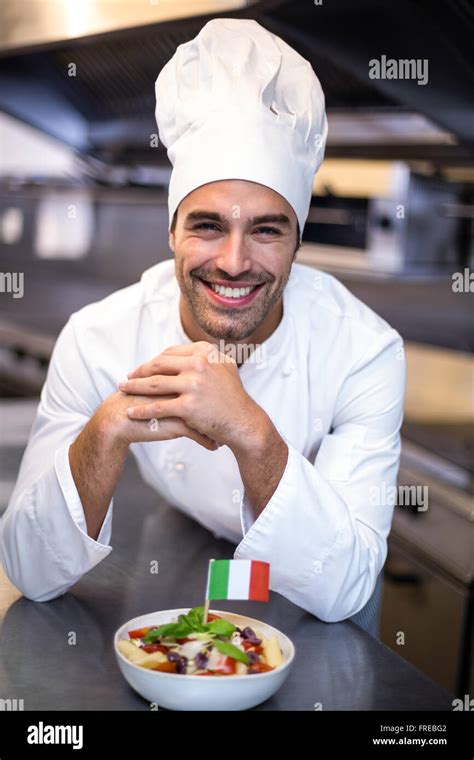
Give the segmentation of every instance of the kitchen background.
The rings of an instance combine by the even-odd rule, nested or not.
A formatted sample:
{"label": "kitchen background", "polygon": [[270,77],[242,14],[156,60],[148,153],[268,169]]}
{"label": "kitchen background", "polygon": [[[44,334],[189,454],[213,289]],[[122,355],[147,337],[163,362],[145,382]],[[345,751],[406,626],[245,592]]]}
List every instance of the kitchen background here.
{"label": "kitchen background", "polygon": [[[218,16],[255,18],[311,60],[326,95],[330,131],[325,163],[315,179],[313,201],[298,261],[331,272],[396,328],[407,342],[408,382],[399,484],[427,489],[428,506],[396,506],[385,572],[381,641],[456,695],[474,694],[474,493],[474,315],[474,62],[472,52],[474,11],[466,0],[398,0],[357,0],[191,1],[143,0],[2,0],[0,28],[0,515],[6,507],[14,484],[55,339],[72,311],[138,279],[144,269],[172,255],[167,244],[167,187],[171,167],[157,138],[154,117],[154,80],[177,46],[195,36],[209,19]],[[369,60],[414,60],[427,67],[427,82],[416,76],[371,78]]]}

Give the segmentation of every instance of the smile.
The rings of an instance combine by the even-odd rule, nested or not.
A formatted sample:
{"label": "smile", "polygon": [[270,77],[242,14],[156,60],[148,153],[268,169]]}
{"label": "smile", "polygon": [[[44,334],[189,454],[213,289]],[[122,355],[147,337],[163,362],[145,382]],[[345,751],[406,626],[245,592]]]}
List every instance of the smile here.
{"label": "smile", "polygon": [[210,282],[198,278],[204,287],[208,295],[213,301],[222,305],[228,305],[237,306],[246,305],[255,299],[263,287],[265,283],[261,283],[253,285],[239,286],[239,287]]}

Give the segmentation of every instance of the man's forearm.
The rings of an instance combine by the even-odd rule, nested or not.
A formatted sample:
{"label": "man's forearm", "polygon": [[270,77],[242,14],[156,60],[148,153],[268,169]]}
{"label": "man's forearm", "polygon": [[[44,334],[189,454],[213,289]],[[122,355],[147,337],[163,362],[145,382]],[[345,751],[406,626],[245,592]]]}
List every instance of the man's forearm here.
{"label": "man's forearm", "polygon": [[288,457],[288,447],[265,412],[261,409],[262,414],[258,416],[253,430],[243,435],[241,444],[231,447],[236,458],[246,493],[247,498],[251,505],[256,519],[271,499],[280,481],[285,469]]}
{"label": "man's forearm", "polygon": [[84,428],[69,450],[69,460],[72,474],[83,506],[88,535],[93,539],[97,539],[110,502],[123,469],[128,447],[124,442],[118,441],[103,431],[94,415]]}

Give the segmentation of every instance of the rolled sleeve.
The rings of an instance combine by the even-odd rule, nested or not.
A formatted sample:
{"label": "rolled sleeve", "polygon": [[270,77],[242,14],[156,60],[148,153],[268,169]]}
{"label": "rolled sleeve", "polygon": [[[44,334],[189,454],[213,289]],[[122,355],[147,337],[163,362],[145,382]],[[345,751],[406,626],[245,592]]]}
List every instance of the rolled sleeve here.
{"label": "rolled sleeve", "polygon": [[[300,606],[307,608],[310,601],[307,590],[308,585],[336,546],[339,535],[347,526],[344,503],[336,501],[329,516],[323,508],[317,513],[315,499],[323,497],[329,487],[310,463],[290,445],[287,463],[282,477],[272,497],[256,520],[253,516],[252,507],[244,492],[241,504],[241,519],[244,535],[233,556],[238,559],[258,559],[271,562],[270,585],[272,589],[284,595]],[[311,611],[322,610],[316,603]],[[306,489],[301,488],[306,479]],[[335,499],[332,493],[331,503]]]}
{"label": "rolled sleeve", "polygon": [[[74,499],[65,496],[60,480],[56,470],[62,453],[58,451],[55,457],[55,464],[18,497],[4,516],[2,522],[2,559],[6,574],[27,598],[40,602],[55,598],[63,594],[85,573],[94,567],[111,552],[113,548],[91,539],[75,520],[71,512],[74,507]],[[102,541],[110,539],[111,506],[109,507],[108,522],[104,521],[100,537]]]}
{"label": "rolled sleeve", "polygon": [[29,441],[23,456],[17,480],[6,511],[0,523],[0,546],[1,558],[6,574],[14,585],[27,597],[35,601],[46,601],[61,595],[112,551],[111,541],[113,499],[110,503],[97,540],[88,536],[83,508],[71,471],[69,461],[69,447],[92,416],[101,399],[95,388],[76,338],[73,319],[63,328],[54,349]]}
{"label": "rolled sleeve", "polygon": [[321,441],[315,460],[311,461],[289,444],[286,468],[279,483],[268,503],[255,520],[245,492],[241,501],[240,515],[243,538],[233,554],[238,559],[260,559],[270,563],[270,588],[325,621],[334,622],[350,617],[362,609],[372,594],[387,553],[387,539],[393,515],[393,504],[385,498],[396,482],[400,452],[400,428],[403,416],[405,372],[401,337],[391,329],[348,377],[341,388],[331,430]]}
{"label": "rolled sleeve", "polygon": [[54,462],[57,477],[62,493],[63,499],[76,526],[86,540],[91,543],[91,552],[101,551],[101,545],[106,547],[110,545],[112,529],[113,503],[113,497],[111,500],[98,536],[96,540],[92,539],[88,534],[84,512],[81,500],[71,472],[69,458],[69,444],[62,447],[56,451]]}

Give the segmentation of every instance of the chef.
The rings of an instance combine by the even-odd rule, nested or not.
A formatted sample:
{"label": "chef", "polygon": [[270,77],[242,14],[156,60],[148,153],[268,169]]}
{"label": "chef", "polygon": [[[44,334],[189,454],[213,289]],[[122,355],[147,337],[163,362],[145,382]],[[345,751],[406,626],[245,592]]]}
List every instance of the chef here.
{"label": "chef", "polygon": [[[397,481],[405,378],[403,344],[399,334],[330,275],[293,263],[310,206],[314,174],[322,162],[327,130],[323,92],[310,64],[289,46],[253,20],[221,19],[208,22],[194,40],[180,46],[156,81],[158,131],[173,166],[169,189],[169,243],[175,257],[145,270],[140,281],[74,313],[58,337],[15,489],[2,522],[2,562],[11,581],[30,599],[43,602],[59,596],[112,552],[113,497],[129,449],[144,479],[168,501],[216,534],[236,544],[234,558],[269,561],[271,588],[325,622],[341,621],[363,610],[371,598],[386,557],[393,507],[382,498]],[[242,349],[230,356],[226,346]]]}

